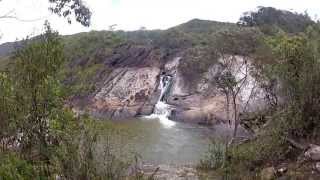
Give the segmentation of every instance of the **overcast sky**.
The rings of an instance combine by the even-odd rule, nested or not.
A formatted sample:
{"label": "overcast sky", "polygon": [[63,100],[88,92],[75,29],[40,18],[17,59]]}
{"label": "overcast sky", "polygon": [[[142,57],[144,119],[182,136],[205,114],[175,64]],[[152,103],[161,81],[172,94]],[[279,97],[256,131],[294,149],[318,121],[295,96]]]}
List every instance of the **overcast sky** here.
{"label": "overcast sky", "polygon": [[84,31],[108,29],[110,25],[117,24],[117,29],[130,30],[136,30],[143,26],[149,29],[165,29],[182,23],[195,18],[220,21],[236,22],[244,11],[254,10],[258,6],[268,6],[300,12],[306,11],[314,18],[316,14],[320,14],[320,0],[227,0],[84,0],[93,13],[92,18],[92,24],[90,28],[86,28],[75,22],[70,25],[63,19],[51,14],[48,10],[48,0],[3,0],[0,3],[0,16],[14,9],[15,15],[24,21],[19,21],[12,19],[0,19],[0,31],[2,35],[0,42],[1,43],[23,38],[29,35],[37,35],[42,31],[44,22],[47,18],[51,23],[53,28],[58,30],[62,34],[72,34]]}

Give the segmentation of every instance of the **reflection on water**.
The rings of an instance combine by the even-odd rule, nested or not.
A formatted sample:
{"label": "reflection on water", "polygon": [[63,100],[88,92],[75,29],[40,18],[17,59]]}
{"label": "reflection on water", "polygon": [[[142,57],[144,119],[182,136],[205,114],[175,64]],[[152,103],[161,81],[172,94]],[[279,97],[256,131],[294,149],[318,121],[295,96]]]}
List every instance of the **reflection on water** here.
{"label": "reflection on water", "polygon": [[[147,119],[143,118],[133,120],[114,122],[113,125],[117,135],[117,143],[122,145],[117,151],[126,152],[135,152],[141,155],[144,162],[155,164],[194,164],[198,162],[202,155],[206,152],[209,142],[208,135],[212,132],[208,128],[195,125],[181,123],[177,122],[172,126],[160,119]],[[109,138],[102,138],[102,143],[109,143]]]}

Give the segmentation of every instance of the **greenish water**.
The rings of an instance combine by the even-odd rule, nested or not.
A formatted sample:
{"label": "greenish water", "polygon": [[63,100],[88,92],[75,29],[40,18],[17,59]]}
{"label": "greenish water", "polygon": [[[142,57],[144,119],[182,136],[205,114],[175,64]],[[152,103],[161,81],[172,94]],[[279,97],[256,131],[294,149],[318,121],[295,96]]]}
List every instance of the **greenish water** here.
{"label": "greenish water", "polygon": [[124,121],[112,122],[113,132],[104,134],[101,139],[101,145],[112,144],[115,151],[124,157],[129,156],[135,153],[139,154],[143,162],[155,164],[172,164],[179,165],[194,164],[198,163],[201,157],[203,156],[207,149],[210,141],[209,136],[214,134],[212,130],[206,127],[193,124],[188,124],[176,122],[164,122],[158,119],[136,119]]}

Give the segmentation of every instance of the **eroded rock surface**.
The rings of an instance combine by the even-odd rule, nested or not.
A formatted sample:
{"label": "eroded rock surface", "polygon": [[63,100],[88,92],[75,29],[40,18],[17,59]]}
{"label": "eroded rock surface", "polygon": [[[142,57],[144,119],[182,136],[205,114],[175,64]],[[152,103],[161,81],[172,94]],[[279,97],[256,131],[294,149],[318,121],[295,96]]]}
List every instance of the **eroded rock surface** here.
{"label": "eroded rock surface", "polygon": [[[101,77],[98,83],[96,91],[86,99],[88,105],[84,108],[91,114],[96,117],[108,119],[126,119],[141,115],[147,115],[151,114],[160,94],[158,86],[162,74],[170,75],[172,78],[172,85],[166,97],[169,105],[172,105],[172,111],[170,119],[178,121],[206,124],[214,124],[218,122],[228,122],[226,115],[226,102],[225,95],[218,90],[212,83],[213,77],[221,71],[221,66],[218,62],[209,67],[206,73],[202,74],[193,74],[200,80],[191,82],[180,70],[181,62],[186,61],[185,57],[183,53],[170,55],[163,54],[157,49],[147,47],[123,45],[117,48],[110,57],[104,57],[105,64],[111,69],[111,73]],[[255,79],[248,73],[247,81],[236,100],[239,107],[239,111],[253,111],[263,108],[264,104],[263,93],[256,83]],[[234,62],[231,68],[234,75],[238,79],[242,79],[244,70],[243,65],[247,59],[240,56],[231,56]],[[233,116],[231,111],[230,117]]]}
{"label": "eroded rock surface", "polygon": [[91,110],[95,116],[105,117],[112,118],[124,118],[133,117],[139,114],[150,114],[152,111],[154,102],[152,102],[152,97],[156,97],[155,91],[157,86],[157,78],[160,72],[160,69],[156,67],[145,67],[141,68],[121,68],[117,69],[111,74],[110,78],[106,80],[102,88],[95,94],[91,108]]}

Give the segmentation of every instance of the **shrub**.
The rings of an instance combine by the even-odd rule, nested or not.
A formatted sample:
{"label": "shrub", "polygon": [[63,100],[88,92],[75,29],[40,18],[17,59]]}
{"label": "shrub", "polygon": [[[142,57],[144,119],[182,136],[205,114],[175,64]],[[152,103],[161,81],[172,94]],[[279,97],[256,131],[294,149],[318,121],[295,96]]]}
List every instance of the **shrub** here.
{"label": "shrub", "polygon": [[1,154],[0,152],[0,163],[1,161],[0,168],[0,179],[9,180],[23,180],[34,179],[36,178],[36,174],[34,169],[33,166],[26,161],[20,158],[19,158],[18,154],[2,152]]}
{"label": "shrub", "polygon": [[199,165],[197,166],[201,169],[217,169],[223,167],[224,163],[225,165],[226,155],[226,145],[221,142],[214,140],[213,140],[211,144],[209,144],[208,150],[204,156],[200,161]]}

